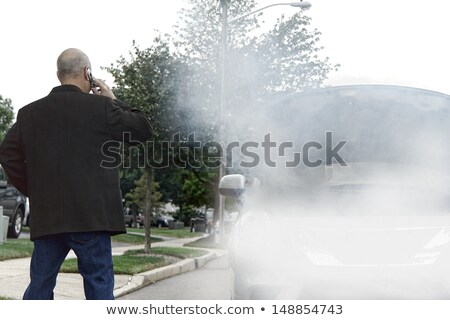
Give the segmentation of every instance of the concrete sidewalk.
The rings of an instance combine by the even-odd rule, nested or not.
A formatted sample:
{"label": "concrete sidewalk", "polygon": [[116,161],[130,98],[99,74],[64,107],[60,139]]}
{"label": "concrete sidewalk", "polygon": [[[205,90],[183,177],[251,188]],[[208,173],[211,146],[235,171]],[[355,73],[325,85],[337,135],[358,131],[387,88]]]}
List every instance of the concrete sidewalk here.
{"label": "concrete sidewalk", "polygon": [[[118,297],[134,291],[157,281],[185,272],[191,271],[201,267],[209,261],[219,256],[226,254],[226,250],[212,249],[202,249],[210,252],[205,256],[193,259],[186,259],[167,266],[135,275],[115,275],[115,284],[114,295]],[[29,268],[31,258],[22,258],[3,261],[0,262],[0,296],[15,299],[21,299],[24,292],[29,283]],[[85,299],[82,278],[79,274],[73,274],[59,273],[57,280],[57,284],[55,290],[55,299]],[[186,243],[194,241],[202,237],[194,238],[180,239],[166,238],[166,241],[153,243],[152,247],[181,247]],[[113,243],[113,255],[122,255],[126,250],[137,249],[143,249],[143,245],[128,245]],[[76,257],[72,251],[68,254],[68,258]]]}

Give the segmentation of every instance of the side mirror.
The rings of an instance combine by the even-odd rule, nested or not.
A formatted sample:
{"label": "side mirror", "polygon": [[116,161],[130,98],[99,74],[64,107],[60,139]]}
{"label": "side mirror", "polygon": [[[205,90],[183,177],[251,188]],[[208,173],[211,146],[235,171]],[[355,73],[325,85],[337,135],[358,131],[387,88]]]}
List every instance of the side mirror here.
{"label": "side mirror", "polygon": [[222,178],[219,183],[219,191],[221,195],[231,197],[238,197],[245,189],[245,178],[243,175],[239,174],[231,174],[223,177]]}
{"label": "side mirror", "polygon": [[3,189],[7,187],[7,182],[5,181],[0,181],[0,188],[4,188]]}

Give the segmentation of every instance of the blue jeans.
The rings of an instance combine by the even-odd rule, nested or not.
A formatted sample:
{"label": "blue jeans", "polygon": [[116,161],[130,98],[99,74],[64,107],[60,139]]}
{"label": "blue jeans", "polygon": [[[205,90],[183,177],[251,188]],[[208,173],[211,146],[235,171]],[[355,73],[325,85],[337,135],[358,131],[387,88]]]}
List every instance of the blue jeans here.
{"label": "blue jeans", "polygon": [[108,232],[78,232],[53,235],[39,238],[34,240],[34,249],[31,261],[30,274],[31,281],[23,296],[23,300],[48,300],[54,298],[54,290],[56,283],[56,279],[61,266],[71,248],[78,258],[78,269],[83,278],[84,290],[86,299],[93,300],[113,300],[114,277],[110,236]]}

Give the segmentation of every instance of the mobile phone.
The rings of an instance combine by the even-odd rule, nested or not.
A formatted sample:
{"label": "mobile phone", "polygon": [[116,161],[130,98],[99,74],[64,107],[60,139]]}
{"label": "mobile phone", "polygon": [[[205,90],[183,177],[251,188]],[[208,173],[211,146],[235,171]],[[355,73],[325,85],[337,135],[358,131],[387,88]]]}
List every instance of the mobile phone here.
{"label": "mobile phone", "polygon": [[97,84],[93,78],[90,68],[87,68],[87,73],[91,88],[97,87]]}

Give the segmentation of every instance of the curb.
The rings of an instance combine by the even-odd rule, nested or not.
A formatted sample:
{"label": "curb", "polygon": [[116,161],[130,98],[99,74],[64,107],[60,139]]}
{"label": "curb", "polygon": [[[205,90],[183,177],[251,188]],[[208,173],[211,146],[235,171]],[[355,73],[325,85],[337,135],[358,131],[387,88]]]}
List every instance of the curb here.
{"label": "curb", "polygon": [[114,297],[118,298],[147,286],[158,281],[201,268],[208,262],[218,257],[217,253],[209,253],[199,257],[186,259],[185,259],[173,264],[159,268],[134,275],[130,277],[127,284],[114,290]]}

